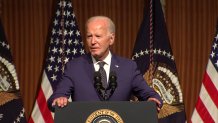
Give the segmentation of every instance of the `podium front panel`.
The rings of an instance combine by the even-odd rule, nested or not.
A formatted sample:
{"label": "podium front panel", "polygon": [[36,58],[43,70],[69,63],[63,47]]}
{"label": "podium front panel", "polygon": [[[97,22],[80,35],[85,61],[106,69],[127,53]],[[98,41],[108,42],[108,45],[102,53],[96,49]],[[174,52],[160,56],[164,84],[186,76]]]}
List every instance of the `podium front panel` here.
{"label": "podium front panel", "polygon": [[103,102],[73,102],[69,103],[66,107],[62,108],[58,108],[58,106],[55,110],[55,123],[158,123],[157,116],[156,106],[154,102],[147,102],[143,101],[137,102],[121,101],[117,102],[107,101],[108,102],[101,101]]}

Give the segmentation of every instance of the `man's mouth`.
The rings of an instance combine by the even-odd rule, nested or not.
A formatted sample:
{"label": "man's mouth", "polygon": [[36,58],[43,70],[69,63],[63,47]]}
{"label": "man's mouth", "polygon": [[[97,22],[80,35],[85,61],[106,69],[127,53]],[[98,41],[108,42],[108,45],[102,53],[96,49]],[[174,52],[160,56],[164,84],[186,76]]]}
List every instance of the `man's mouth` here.
{"label": "man's mouth", "polygon": [[94,51],[98,49],[99,48],[93,47],[89,49],[92,50]]}

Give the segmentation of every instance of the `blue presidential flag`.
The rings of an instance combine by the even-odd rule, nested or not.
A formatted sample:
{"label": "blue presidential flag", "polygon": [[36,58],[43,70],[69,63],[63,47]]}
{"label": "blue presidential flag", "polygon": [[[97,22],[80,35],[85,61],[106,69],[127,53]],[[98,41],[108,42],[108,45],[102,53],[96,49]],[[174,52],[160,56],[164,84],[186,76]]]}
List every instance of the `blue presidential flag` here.
{"label": "blue presidential flag", "polygon": [[10,51],[10,47],[6,39],[4,31],[3,26],[0,19],[0,122],[3,123],[26,123],[25,112],[23,107],[23,103],[21,97],[18,79],[15,67],[13,61],[12,56]]}
{"label": "blue presidential flag", "polygon": [[146,1],[143,20],[140,27],[135,44],[133,53],[132,58],[137,64],[147,83],[160,95],[163,100],[164,104],[161,110],[158,115],[159,121],[161,123],[184,123],[186,120],[184,107],[182,91],[180,85],[179,79],[174,58],[171,48],[167,32],[167,30],[160,0],[149,0],[149,2]]}

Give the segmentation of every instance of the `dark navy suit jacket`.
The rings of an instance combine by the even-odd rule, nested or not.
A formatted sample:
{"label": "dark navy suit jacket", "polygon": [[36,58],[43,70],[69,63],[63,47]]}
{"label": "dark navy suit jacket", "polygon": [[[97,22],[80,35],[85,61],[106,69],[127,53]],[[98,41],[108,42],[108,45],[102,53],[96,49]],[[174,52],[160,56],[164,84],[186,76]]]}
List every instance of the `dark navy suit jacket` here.
{"label": "dark navy suit jacket", "polygon": [[[61,80],[58,85],[56,89],[53,93],[51,97],[49,98],[48,103],[49,108],[51,109],[51,105],[54,99],[60,97],[65,97],[69,98],[71,95],[72,101],[99,101],[102,99],[101,98],[95,89],[94,84],[94,73],[95,71],[93,63],[90,54],[87,54],[75,59],[71,60],[67,65],[64,73]],[[137,66],[135,62],[129,59],[123,58],[112,54],[112,56],[110,70],[116,72],[117,78],[117,87],[113,94],[110,98],[109,101],[128,101],[130,100],[132,95],[135,95],[140,100],[146,101],[149,97],[157,98],[161,103],[162,101],[160,97],[153,89],[148,86],[140,72],[137,68]]]}

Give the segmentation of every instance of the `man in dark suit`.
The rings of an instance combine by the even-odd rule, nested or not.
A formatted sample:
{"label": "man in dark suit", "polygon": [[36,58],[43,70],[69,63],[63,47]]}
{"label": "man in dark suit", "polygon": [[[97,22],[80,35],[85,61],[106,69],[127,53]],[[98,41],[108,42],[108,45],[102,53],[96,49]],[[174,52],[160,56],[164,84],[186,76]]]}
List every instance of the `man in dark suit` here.
{"label": "man in dark suit", "polygon": [[[115,26],[111,19],[107,17],[103,16],[96,16],[89,19],[86,24],[86,42],[89,49],[89,53],[78,58],[74,59],[68,63],[65,69],[64,73],[60,82],[53,94],[49,99],[48,104],[50,108],[56,104],[60,107],[66,106],[68,102],[68,99],[71,95],[72,101],[128,101],[131,99],[131,95],[135,95],[140,100],[147,101],[145,100],[154,101],[157,105],[158,111],[162,105],[162,101],[159,95],[151,88],[147,84],[140,73],[135,62],[129,59],[122,58],[114,54],[110,51],[110,46],[113,45],[115,38]],[[94,75],[95,71],[99,71],[101,75],[95,73]],[[111,76],[115,78],[111,81]],[[104,63],[101,67],[100,63]],[[100,83],[98,82],[100,77]],[[110,87],[112,82],[112,88]]]}

